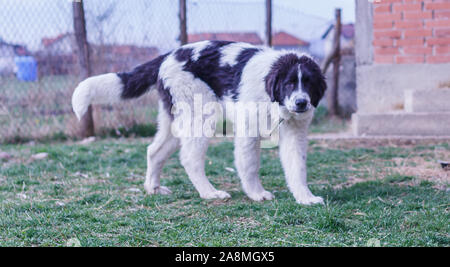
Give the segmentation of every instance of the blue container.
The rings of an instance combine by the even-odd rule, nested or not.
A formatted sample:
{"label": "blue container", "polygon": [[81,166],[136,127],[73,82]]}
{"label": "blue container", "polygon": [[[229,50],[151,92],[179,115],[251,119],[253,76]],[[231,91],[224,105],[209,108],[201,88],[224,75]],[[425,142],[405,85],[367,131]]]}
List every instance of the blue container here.
{"label": "blue container", "polygon": [[19,57],[15,57],[15,63],[17,68],[17,72],[16,75],[19,80],[26,81],[36,81],[37,79],[37,63],[35,59],[33,57],[29,56],[17,56]]}

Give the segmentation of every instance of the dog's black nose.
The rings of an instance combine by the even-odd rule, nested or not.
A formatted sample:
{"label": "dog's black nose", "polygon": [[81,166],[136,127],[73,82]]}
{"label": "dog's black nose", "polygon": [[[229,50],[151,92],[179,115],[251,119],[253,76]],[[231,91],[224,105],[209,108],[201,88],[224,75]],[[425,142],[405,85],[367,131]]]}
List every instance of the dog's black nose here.
{"label": "dog's black nose", "polygon": [[297,107],[297,110],[302,111],[304,111],[306,109],[308,102],[306,99],[297,99],[295,103]]}

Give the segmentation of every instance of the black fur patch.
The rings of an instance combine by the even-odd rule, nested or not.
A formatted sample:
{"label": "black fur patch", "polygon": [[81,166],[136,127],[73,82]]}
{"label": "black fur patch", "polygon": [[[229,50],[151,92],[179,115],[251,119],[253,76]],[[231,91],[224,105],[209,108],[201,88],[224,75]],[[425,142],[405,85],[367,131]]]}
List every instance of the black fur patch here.
{"label": "black fur patch", "polygon": [[145,93],[150,89],[150,86],[154,85],[157,81],[160,67],[162,63],[169,54],[165,54],[158,57],[148,62],[137,67],[130,72],[119,73],[117,74],[121,79],[124,87],[121,96],[122,99],[126,99],[135,98],[139,97]]}
{"label": "black fur patch", "polygon": [[311,100],[311,104],[315,107],[317,107],[325,92],[327,88],[326,80],[320,68],[315,61],[310,58],[311,57],[303,56],[300,59],[300,67],[302,74],[302,85],[303,89],[309,94]]}
{"label": "black fur patch", "polygon": [[277,102],[281,105],[283,105],[283,100],[298,88],[299,84],[298,79],[298,73],[299,59],[296,54],[287,54],[282,56],[273,64],[271,69],[269,73],[265,78],[266,84],[266,91],[271,98],[271,102]]}
{"label": "black fur patch", "polygon": [[225,95],[231,96],[233,99],[237,99],[238,93],[237,89],[240,82],[243,69],[247,63],[260,49],[252,48],[243,49],[237,58],[237,63],[233,66],[228,65],[220,66],[220,60],[222,56],[220,49],[223,47],[232,43],[227,41],[212,41],[211,44],[201,51],[198,60],[194,61],[192,59],[192,49],[178,49],[175,54],[177,59],[182,62],[187,61],[184,65],[183,70],[190,72],[197,78],[205,82],[214,92],[216,96],[220,99]]}
{"label": "black fur patch", "polygon": [[265,78],[266,84],[266,91],[271,98],[271,102],[278,102],[280,105],[284,105],[283,100],[293,92],[299,88],[298,71],[300,69],[302,76],[301,84],[304,91],[310,96],[311,104],[316,108],[326,89],[325,77],[323,76],[319,66],[310,58],[306,56],[299,57],[294,53],[281,56],[273,65],[269,73]]}
{"label": "black fur patch", "polygon": [[158,80],[157,87],[158,93],[163,104],[163,106],[164,108],[171,117],[173,120],[173,115],[171,112],[173,106],[172,97],[170,93],[170,88],[166,87],[164,87],[162,80]]}
{"label": "black fur patch", "polygon": [[177,50],[176,49],[175,55],[176,59],[181,62],[187,61],[192,57],[193,49],[191,48],[181,48]]}

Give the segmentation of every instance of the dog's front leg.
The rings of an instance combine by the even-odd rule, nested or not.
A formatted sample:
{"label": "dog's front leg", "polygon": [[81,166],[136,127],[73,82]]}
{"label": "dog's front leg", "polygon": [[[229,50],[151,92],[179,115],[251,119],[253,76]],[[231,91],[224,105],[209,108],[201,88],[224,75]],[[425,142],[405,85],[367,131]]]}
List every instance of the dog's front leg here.
{"label": "dog's front leg", "polygon": [[308,124],[293,120],[289,120],[284,122],[280,127],[280,138],[279,143],[280,153],[280,157],[285,174],[286,181],[290,190],[293,194],[297,203],[307,205],[319,203],[323,203],[323,198],[314,196],[309,189],[307,183],[307,178],[306,161],[308,141],[307,140]]}
{"label": "dog's front leg", "polygon": [[258,173],[260,165],[260,138],[240,137],[235,137],[235,149],[234,153],[235,157],[235,165],[237,169],[242,185],[244,191],[250,199],[257,201],[270,200],[274,198],[273,194],[269,192],[264,189],[258,176]]}

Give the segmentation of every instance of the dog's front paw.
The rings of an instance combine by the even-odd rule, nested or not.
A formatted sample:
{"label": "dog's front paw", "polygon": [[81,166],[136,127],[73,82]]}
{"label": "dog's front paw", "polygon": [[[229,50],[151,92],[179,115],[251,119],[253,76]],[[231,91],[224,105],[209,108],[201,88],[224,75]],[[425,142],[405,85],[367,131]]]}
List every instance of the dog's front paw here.
{"label": "dog's front paw", "polygon": [[201,194],[200,197],[204,199],[224,199],[231,198],[230,194],[224,191],[217,190],[205,194]]}
{"label": "dog's front paw", "polygon": [[306,205],[323,204],[324,204],[324,201],[322,197],[317,197],[319,196],[310,195],[312,196],[304,196],[296,198],[296,202],[299,204]]}
{"label": "dog's front paw", "polygon": [[147,193],[151,195],[155,194],[168,195],[172,193],[170,189],[168,187],[162,186],[153,187],[149,185],[144,184],[144,187]]}
{"label": "dog's front paw", "polygon": [[270,200],[274,199],[274,195],[270,192],[267,191],[263,191],[259,193],[249,193],[248,196],[251,199],[255,201],[259,201]]}

